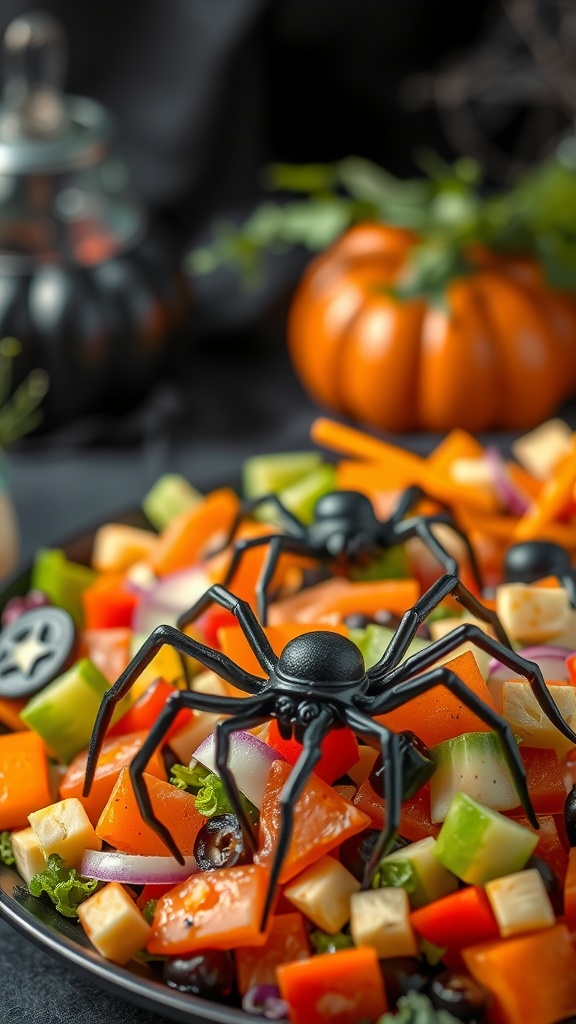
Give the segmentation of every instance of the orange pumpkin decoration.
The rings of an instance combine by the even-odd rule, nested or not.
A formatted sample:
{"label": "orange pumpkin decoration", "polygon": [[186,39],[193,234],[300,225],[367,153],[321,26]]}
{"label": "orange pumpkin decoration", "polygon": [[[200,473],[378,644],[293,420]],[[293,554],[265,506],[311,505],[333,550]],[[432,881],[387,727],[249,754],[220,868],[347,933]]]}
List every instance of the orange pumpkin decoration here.
{"label": "orange pumpkin decoration", "polygon": [[474,432],[491,428],[526,429],[546,419],[576,387],[576,299],[546,287],[539,265],[531,259],[506,257],[478,247],[466,254],[473,272],[450,280],[442,307],[429,305],[424,298],[399,299],[389,292],[406,271],[417,237],[407,229],[376,223],[356,225],[311,263],[294,296],[288,323],[289,352],[300,381],[316,401],[362,423],[387,431],[429,430],[442,432],[458,426]]}

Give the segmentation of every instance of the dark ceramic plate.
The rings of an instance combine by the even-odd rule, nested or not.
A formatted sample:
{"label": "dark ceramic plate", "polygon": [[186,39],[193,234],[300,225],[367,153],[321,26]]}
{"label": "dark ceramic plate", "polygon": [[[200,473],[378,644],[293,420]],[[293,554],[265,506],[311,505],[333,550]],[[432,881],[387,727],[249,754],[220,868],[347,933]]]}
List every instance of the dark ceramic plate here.
{"label": "dark ceramic plate", "polygon": [[[112,993],[173,1021],[194,1024],[213,1022],[220,1024],[262,1024],[262,1017],[248,1015],[238,1008],[212,1002],[171,989],[155,978],[151,969],[134,963],[127,967],[120,967],[103,958],[90,944],[79,924],[58,914],[49,902],[31,897],[17,872],[0,864],[0,915],[28,939],[50,954],[62,959],[70,967],[82,973],[86,979]],[[63,546],[69,558],[85,564],[89,562],[94,531],[89,531]],[[0,608],[13,595],[25,593],[28,587],[30,568],[24,570],[7,582],[0,593]],[[133,525],[147,525],[143,515],[132,513],[118,518]]]}

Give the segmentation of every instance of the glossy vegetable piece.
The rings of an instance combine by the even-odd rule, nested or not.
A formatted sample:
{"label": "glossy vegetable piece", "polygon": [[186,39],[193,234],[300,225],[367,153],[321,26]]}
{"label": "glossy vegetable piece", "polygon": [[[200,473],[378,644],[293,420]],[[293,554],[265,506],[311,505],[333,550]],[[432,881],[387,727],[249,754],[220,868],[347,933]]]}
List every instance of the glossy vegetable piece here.
{"label": "glossy vegetable piece", "polygon": [[[338,795],[333,789],[313,774],[306,784],[295,808],[292,838],[279,878],[281,884],[298,874],[325,854],[333,850],[347,838],[366,828],[370,822],[368,816]],[[281,815],[279,797],[293,767],[285,762],[275,761],[271,768],[261,810],[259,825],[259,849],[254,858],[256,863],[269,867],[272,863],[280,826]]]}
{"label": "glossy vegetable piece", "polygon": [[[314,770],[316,775],[328,784],[332,784],[339,778],[345,775],[348,771],[358,760],[358,743],[355,736],[347,727],[329,732],[321,744],[322,755]],[[302,744],[293,738],[285,740],[280,734],[277,723],[274,719],[263,730],[260,734],[260,738],[275,750],[291,765],[295,765],[302,751]]]}
{"label": "glossy vegetable piece", "polygon": [[276,972],[281,995],[289,1003],[291,1024],[358,1024],[360,1020],[375,1021],[388,1008],[385,990],[376,951],[370,945],[318,955],[309,959],[281,965]]}
{"label": "glossy vegetable piece", "polygon": [[239,509],[239,498],[231,488],[223,488],[212,492],[200,502],[180,513],[172,519],[162,533],[150,563],[157,575],[162,577],[193,565],[206,555],[211,546],[216,548],[230,528]]}
{"label": "glossy vegetable piece", "polygon": [[[155,832],[145,824],[141,817],[127,767],[123,767],[96,827],[96,833],[102,841],[126,853],[133,854],[166,856],[169,852]],[[158,819],[169,828],[176,843],[185,856],[192,856],[195,838],[206,819],[196,809],[194,796],[151,775],[143,775],[149,793],[153,812]]]}
{"label": "glossy vegetable piece", "polygon": [[535,810],[538,815],[549,815],[562,814],[566,795],[564,780],[557,753],[553,750],[530,748],[521,743],[520,748],[520,755],[525,769],[529,793]]}
{"label": "glossy vegetable piece", "polygon": [[572,848],[569,852],[568,857],[568,866],[564,886],[564,912],[566,923],[571,933],[576,932],[576,848]]}
{"label": "glossy vegetable piece", "polygon": [[[390,729],[396,732],[411,730],[426,744],[431,747],[441,742],[466,733],[488,731],[488,726],[443,686],[438,686],[385,715],[377,716],[377,720]],[[484,703],[494,709],[494,704],[474,657],[469,651],[445,662]]]}
{"label": "glossy vegetable piece", "polygon": [[[422,787],[415,795],[401,804],[401,812],[399,834],[412,842],[422,840],[430,836],[435,837],[439,834],[441,825],[432,823],[431,818],[429,785]],[[381,796],[375,792],[369,779],[366,779],[359,788],[353,800],[354,805],[370,816],[373,823],[379,828],[383,827],[385,819],[385,802]]]}
{"label": "glossy vegetable piece", "polygon": [[[144,730],[150,730],[164,707],[167,700],[175,691],[175,687],[168,683],[164,679],[158,678],[150,684],[125,713],[108,731],[108,737],[119,736]],[[183,708],[178,714],[164,738],[165,742],[191,721],[195,713],[190,709]]]}
{"label": "glossy vegetable piece", "polygon": [[118,882],[111,882],[86,900],[78,908],[78,915],[81,924],[88,937],[97,950],[107,959],[119,964],[126,964],[137,951],[143,948],[150,935],[150,927],[126,889]]}
{"label": "glossy vegetable piece", "polygon": [[518,809],[510,812],[505,812],[505,816],[510,818],[533,832],[537,840],[537,844],[534,853],[544,860],[558,878],[560,884],[563,885],[568,865],[568,857],[556,824],[557,818],[552,815],[539,815],[539,830],[535,831],[521,811]]}
{"label": "glossy vegetable piece", "polygon": [[156,481],[144,497],[142,501],[142,509],[152,525],[159,531],[164,530],[175,517],[199,504],[203,498],[202,494],[193,487],[186,478],[179,474],[163,474]]}
{"label": "glossy vegetable piece", "polygon": [[91,630],[130,627],[132,623],[134,613],[139,601],[138,595],[127,587],[125,576],[121,573],[110,573],[99,577],[92,585],[84,590],[82,597],[85,624],[87,629]]}
{"label": "glossy vegetable piece", "polygon": [[[146,730],[117,736],[108,736],[104,742],[97,764],[89,796],[83,797],[83,790],[87,757],[87,751],[83,751],[72,760],[60,785],[59,792],[61,799],[77,797],[84,807],[92,824],[96,825],[123,768],[130,763],[143,744],[147,735]],[[147,773],[165,781],[166,773],[160,753],[156,750],[147,764]]]}
{"label": "glossy vegetable piece", "polygon": [[159,899],[155,909],[151,936],[147,946],[148,952],[173,956],[205,948],[220,949],[236,949],[246,946],[264,946],[267,940],[267,932],[261,932],[260,927],[269,877],[268,871],[262,866],[248,864],[219,870],[197,873]]}
{"label": "glossy vegetable piece", "polygon": [[122,573],[135,563],[150,557],[154,550],[157,543],[157,535],[151,531],[121,523],[104,523],[95,533],[92,550],[91,564],[94,569],[101,573]]}
{"label": "glossy vegetable piece", "polygon": [[464,792],[459,792],[453,797],[437,840],[436,854],[441,863],[463,881],[472,884],[482,885],[493,879],[522,869],[536,847],[538,840],[533,830],[524,829],[518,823],[482,804],[476,802]]}
{"label": "glossy vegetable piece", "polygon": [[30,589],[42,591],[50,599],[51,603],[68,611],[78,627],[84,626],[84,614],[82,602],[82,595],[85,589],[93,584],[97,577],[92,569],[69,560],[61,549],[41,549],[36,555],[32,570]]}
{"label": "glossy vegetable piece", "polygon": [[83,631],[81,637],[81,655],[89,658],[110,683],[114,683],[121,673],[127,666],[131,658],[131,652],[132,630],[128,627],[102,628]]}
{"label": "glossy vegetable piece", "polygon": [[310,949],[305,921],[301,913],[295,911],[272,916],[270,929],[265,945],[258,947],[245,947],[238,949],[235,955],[237,986],[240,993],[244,993],[254,986],[264,984],[277,984],[277,968],[283,964],[310,958]]}
{"label": "glossy vegetable piece", "polygon": [[40,737],[35,732],[21,732],[0,736],[0,830],[24,829],[28,824],[28,814],[52,802],[48,773],[48,763],[46,749]]}
{"label": "glossy vegetable piece", "polygon": [[383,609],[400,616],[415,603],[420,595],[419,583],[413,579],[387,579],[371,581],[353,581],[340,577],[333,577],[271,605],[269,617],[271,627],[288,622],[310,622],[328,617],[331,622],[344,620],[348,615],[357,613],[372,617]]}
{"label": "glossy vegetable piece", "polygon": [[477,886],[467,886],[412,912],[411,917],[412,926],[422,938],[440,948],[458,951],[471,944],[498,938],[500,933],[497,922],[484,889]]}
{"label": "glossy vegetable piece", "polygon": [[461,951],[467,967],[472,976],[491,993],[498,1019],[506,1024],[554,1024],[576,1013],[576,954],[567,926],[560,923],[553,927],[524,936],[469,947]]}

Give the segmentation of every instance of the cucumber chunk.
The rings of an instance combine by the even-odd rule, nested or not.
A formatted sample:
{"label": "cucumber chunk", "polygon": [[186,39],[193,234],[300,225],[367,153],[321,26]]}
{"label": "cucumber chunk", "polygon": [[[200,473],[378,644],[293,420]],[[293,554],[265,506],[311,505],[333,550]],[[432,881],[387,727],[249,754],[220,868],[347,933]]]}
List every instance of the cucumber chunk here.
{"label": "cucumber chunk", "polygon": [[462,791],[453,797],[441,830],[437,838],[435,853],[441,864],[466,883],[482,886],[493,879],[522,870],[537,845],[538,836],[527,828],[491,809],[478,803]]}
{"label": "cucumber chunk", "polygon": [[518,806],[520,801],[506,762],[499,739],[493,732],[471,732],[443,741],[432,748],[432,755],[437,768],[430,781],[431,817],[432,822],[440,822],[444,820],[454,795],[461,790],[466,792],[471,798],[495,810],[510,810]]}
{"label": "cucumber chunk", "polygon": [[398,886],[404,888],[408,894],[411,908],[416,909],[455,891],[459,885],[455,875],[444,867],[435,855],[436,840],[432,837],[427,837],[390,854],[382,860],[374,883],[374,887],[383,887]]}
{"label": "cucumber chunk", "polygon": [[150,522],[158,531],[162,531],[175,517],[203,500],[203,495],[182,476],[178,474],[163,474],[155,483],[144,497],[141,504],[144,512]]}
{"label": "cucumber chunk", "polygon": [[257,498],[267,494],[279,494],[285,489],[320,466],[322,461],[320,454],[316,452],[291,452],[254,456],[245,460],[243,468],[243,492],[245,497],[249,499]]}
{"label": "cucumber chunk", "polygon": [[82,602],[82,592],[92,585],[97,577],[97,573],[90,568],[68,560],[62,549],[39,549],[34,561],[31,578],[31,589],[40,590],[50,599],[51,603],[66,610],[73,619],[77,627],[81,628],[84,624],[84,612]]}
{"label": "cucumber chunk", "polygon": [[[349,634],[354,643],[358,646],[364,658],[365,664],[367,669],[376,664],[389,645],[394,633],[391,628],[374,623],[370,623],[363,629],[351,629]],[[416,636],[409,646],[403,660],[424,649],[430,645],[430,641],[420,637]]]}

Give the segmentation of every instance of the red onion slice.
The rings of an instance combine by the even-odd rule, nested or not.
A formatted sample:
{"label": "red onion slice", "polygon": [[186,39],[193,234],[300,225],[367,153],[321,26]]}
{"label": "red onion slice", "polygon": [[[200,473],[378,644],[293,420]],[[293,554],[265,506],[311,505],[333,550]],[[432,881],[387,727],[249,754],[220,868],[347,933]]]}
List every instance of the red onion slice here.
{"label": "red onion slice", "polygon": [[[229,766],[234,776],[239,790],[260,810],[271,764],[276,760],[286,760],[279,752],[249,732],[238,731],[231,734],[230,745]],[[193,754],[193,761],[198,761],[212,773],[218,774],[216,767],[216,737],[212,732]]]}
{"label": "red onion slice", "polygon": [[485,458],[490,470],[496,495],[503,507],[513,515],[520,516],[524,514],[528,508],[530,503],[528,498],[516,485],[509,476],[506,463],[497,448],[488,445],[485,449]]}
{"label": "red onion slice", "polygon": [[[554,682],[567,682],[570,678],[567,666],[566,659],[574,652],[567,648],[550,645],[539,645],[521,649],[517,653],[526,659],[534,662],[539,666],[545,679]],[[509,679],[517,677],[514,671],[504,665],[497,659],[491,659],[489,667],[489,677],[496,679]]]}
{"label": "red onion slice", "polygon": [[190,608],[209,588],[210,582],[203,571],[196,566],[162,578],[150,589],[142,595],[133,615],[132,628],[135,633],[148,636],[160,624],[175,625],[180,614]]}
{"label": "red onion slice", "polygon": [[144,856],[123,854],[115,851],[99,851],[85,850],[81,864],[80,874],[88,878],[94,878],[104,882],[114,881],[126,884],[175,884],[186,879],[199,870],[194,857],[186,857],[182,866],[172,856]]}

